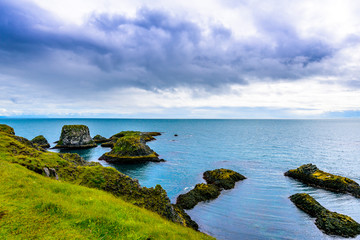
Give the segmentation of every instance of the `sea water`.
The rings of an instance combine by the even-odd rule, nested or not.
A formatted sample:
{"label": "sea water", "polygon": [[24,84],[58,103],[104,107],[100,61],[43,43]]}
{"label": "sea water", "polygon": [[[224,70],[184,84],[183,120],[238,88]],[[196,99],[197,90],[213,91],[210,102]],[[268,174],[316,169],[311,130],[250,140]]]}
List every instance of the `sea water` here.
{"label": "sea water", "polygon": [[234,170],[246,176],[246,180],[237,183],[234,189],[223,191],[217,200],[201,203],[187,213],[200,225],[200,230],[219,239],[333,239],[320,231],[314,224],[314,219],[295,207],[288,197],[295,193],[308,193],[329,210],[348,215],[360,223],[360,200],[346,194],[338,194],[311,187],[284,176],[284,172],[307,163],[316,164],[320,169],[334,174],[346,176],[360,183],[360,120],[152,120],[130,119],[0,119],[0,123],[4,123],[13,127],[17,135],[30,139],[41,134],[45,136],[51,144],[59,138],[62,126],[66,124],[84,124],[88,126],[93,137],[97,134],[107,137],[124,130],[157,131],[163,134],[147,144],[167,162],[130,165],[113,165],[97,159],[111,149],[99,147],[85,150],[74,151],[89,161],[98,161],[105,166],[111,166],[128,175],[139,180],[142,186],[152,187],[159,183],[166,190],[172,202],[176,201],[177,196],[190,190],[195,184],[203,182],[202,175],[204,171],[219,168],[226,168]]}

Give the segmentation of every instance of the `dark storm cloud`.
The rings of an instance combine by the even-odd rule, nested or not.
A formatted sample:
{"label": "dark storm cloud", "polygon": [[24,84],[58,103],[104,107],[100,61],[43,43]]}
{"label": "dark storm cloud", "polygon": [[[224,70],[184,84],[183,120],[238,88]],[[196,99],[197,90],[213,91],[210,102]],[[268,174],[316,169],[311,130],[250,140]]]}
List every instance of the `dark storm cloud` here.
{"label": "dark storm cloud", "polygon": [[275,81],[281,79],[296,80],[304,77],[318,74],[318,69],[310,66],[332,56],[335,50],[325,42],[315,38],[304,39],[299,36],[292,25],[268,18],[259,18],[257,22],[258,31],[267,38],[257,37],[241,41],[235,39],[231,30],[219,24],[208,25],[208,29],[196,23],[166,12],[144,8],[139,10],[135,17],[127,17],[123,15],[93,14],[83,27],[64,26],[45,11],[33,5],[10,1],[0,0],[0,68],[3,73],[14,75],[29,82],[50,87],[77,90],[82,90],[80,95],[112,88],[132,86],[152,90],[182,86],[205,89],[209,91],[214,91],[233,83],[248,84],[251,78],[257,81]]}

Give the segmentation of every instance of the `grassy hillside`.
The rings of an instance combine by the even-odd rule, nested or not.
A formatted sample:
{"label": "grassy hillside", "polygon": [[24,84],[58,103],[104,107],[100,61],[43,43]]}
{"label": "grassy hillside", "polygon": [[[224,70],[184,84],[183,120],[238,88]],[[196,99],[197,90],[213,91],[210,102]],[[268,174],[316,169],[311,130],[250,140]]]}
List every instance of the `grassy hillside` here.
{"label": "grassy hillside", "polygon": [[137,207],[103,191],[54,180],[35,173],[19,165],[10,163],[0,160],[0,239],[212,239],[203,234],[171,222],[150,211]]}
{"label": "grassy hillside", "polygon": [[[46,151],[24,138],[14,135],[13,129],[5,125],[0,125],[0,239],[211,239],[206,235],[183,226],[196,227],[196,223],[192,222],[189,216],[180,208],[171,204],[165,190],[159,184],[154,188],[141,187],[138,182],[112,168],[102,166],[96,163],[89,163],[85,161],[76,154],[59,154]],[[46,176],[50,169],[55,175]]]}

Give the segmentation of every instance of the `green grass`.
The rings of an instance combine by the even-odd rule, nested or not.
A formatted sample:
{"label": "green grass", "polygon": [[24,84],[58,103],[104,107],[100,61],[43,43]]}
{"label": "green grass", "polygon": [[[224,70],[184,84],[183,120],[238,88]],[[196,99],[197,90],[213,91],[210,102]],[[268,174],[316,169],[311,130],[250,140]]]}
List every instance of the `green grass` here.
{"label": "green grass", "polygon": [[51,179],[35,173],[19,165],[0,160],[0,239],[212,239],[212,238],[189,228],[184,227],[166,220],[155,213],[131,204],[106,192]]}

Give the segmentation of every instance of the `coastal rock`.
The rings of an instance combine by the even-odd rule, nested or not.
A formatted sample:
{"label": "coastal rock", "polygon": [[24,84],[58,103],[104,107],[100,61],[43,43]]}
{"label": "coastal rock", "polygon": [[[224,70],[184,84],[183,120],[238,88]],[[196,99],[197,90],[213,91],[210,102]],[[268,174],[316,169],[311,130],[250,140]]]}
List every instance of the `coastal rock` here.
{"label": "coastal rock", "polygon": [[97,135],[93,137],[93,141],[96,143],[103,143],[108,142],[111,140],[109,139],[108,139],[98,134],[99,135]]}
{"label": "coastal rock", "polygon": [[61,135],[59,141],[55,147],[53,148],[89,148],[96,147],[97,145],[92,139],[90,135],[89,129],[87,126],[83,125],[64,125],[62,129]]}
{"label": "coastal rock", "polygon": [[199,184],[195,184],[197,185],[193,189],[188,192],[184,194],[179,195],[177,199],[176,204],[177,205],[184,209],[191,209],[196,206],[199,202],[209,200],[215,199],[220,195],[220,191],[221,191],[218,187],[212,184],[206,184],[203,183]]}
{"label": "coastal rock", "polygon": [[196,184],[194,188],[188,192],[184,194],[179,195],[175,204],[184,209],[191,209],[195,206],[200,202],[210,200],[217,198],[220,194],[221,190],[234,188],[235,182],[246,179],[244,176],[232,170],[226,169],[220,168],[222,169],[216,169],[211,171],[207,171],[203,173],[203,177],[207,183]]}
{"label": "coastal rock", "polygon": [[305,193],[298,193],[290,196],[290,200],[300,209],[311,216],[316,218],[315,225],[326,234],[331,235],[335,235],[345,237],[354,237],[360,234],[360,224],[353,220],[352,218],[345,215],[330,211],[325,208],[313,198],[309,195]]}
{"label": "coastal rock", "polygon": [[34,144],[36,144],[43,148],[49,148],[50,146],[50,145],[47,140],[43,135],[38,135],[40,136],[37,136],[30,141]]}
{"label": "coastal rock", "polygon": [[174,204],[172,204],[173,207],[176,213],[180,216],[179,223],[187,227],[189,227],[193,229],[198,231],[199,227],[197,223],[191,219],[191,217],[185,212],[183,208],[178,205]]}
{"label": "coastal rock", "polygon": [[321,188],[335,192],[349,193],[358,198],[360,198],[360,188],[359,184],[352,180],[348,178],[331,174],[320,170],[315,165],[311,164],[301,165],[299,168],[287,171],[284,175],[291,177],[311,186],[315,186],[316,187]]}
{"label": "coastal rock", "polygon": [[242,180],[247,179],[244,176],[232,170],[221,168],[222,169],[217,169],[210,171],[208,171],[204,172],[203,177],[206,181],[209,184],[213,184],[217,186],[222,189],[230,189],[234,188],[236,182]]}
{"label": "coastal rock", "polygon": [[119,139],[126,136],[127,137],[133,136],[134,137],[139,137],[145,141],[146,142],[152,141],[155,140],[154,136],[158,136],[162,134],[158,132],[149,132],[131,131],[123,131],[121,132],[120,132],[111,136],[109,140],[101,144],[102,147],[109,147],[113,148],[118,139]]}
{"label": "coastal rock", "polygon": [[107,142],[101,143],[101,147],[108,147],[113,148],[115,143],[111,141],[109,141]]}
{"label": "coastal rock", "polygon": [[5,124],[0,124],[0,132],[3,132],[8,134],[15,135],[15,132],[13,128]]}
{"label": "coastal rock", "polygon": [[158,154],[151,149],[147,146],[145,141],[141,135],[125,135],[127,136],[120,137],[115,144],[111,151],[102,155],[99,159],[114,163],[130,163],[128,164],[137,163],[142,163],[151,161],[154,162],[160,162],[164,160],[158,158]]}

